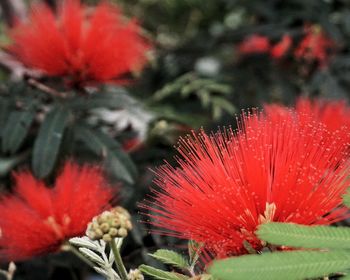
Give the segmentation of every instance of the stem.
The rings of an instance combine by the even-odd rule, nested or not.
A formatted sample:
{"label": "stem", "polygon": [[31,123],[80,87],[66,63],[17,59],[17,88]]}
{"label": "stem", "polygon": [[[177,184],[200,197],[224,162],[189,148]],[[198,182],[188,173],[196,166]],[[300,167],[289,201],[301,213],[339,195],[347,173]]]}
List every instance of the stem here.
{"label": "stem", "polygon": [[120,254],[115,242],[115,241],[114,237],[111,242],[109,242],[111,248],[114,255],[116,267],[117,267],[119,273],[122,280],[128,280],[127,272],[125,268]]}
{"label": "stem", "polygon": [[266,246],[270,251],[271,252],[273,252],[277,250],[277,246],[276,246],[272,244],[267,243]]}
{"label": "stem", "polygon": [[244,240],[243,243],[244,248],[246,249],[249,254],[257,254],[257,252],[248,241]]}
{"label": "stem", "polygon": [[88,259],[77,249],[73,246],[68,243],[62,247],[62,250],[69,251],[73,253],[75,255],[81,260],[85,263],[92,268],[96,266],[95,264]]}
{"label": "stem", "polygon": [[67,94],[63,92],[60,92],[36,80],[32,78],[29,78],[27,81],[28,84],[42,91],[51,95],[52,96],[62,98],[66,98],[67,96]]}

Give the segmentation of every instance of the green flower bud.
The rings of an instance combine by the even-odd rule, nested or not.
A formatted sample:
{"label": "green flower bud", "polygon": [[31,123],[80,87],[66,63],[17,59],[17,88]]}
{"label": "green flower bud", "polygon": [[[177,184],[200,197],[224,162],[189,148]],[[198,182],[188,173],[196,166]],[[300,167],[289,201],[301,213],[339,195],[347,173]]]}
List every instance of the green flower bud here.
{"label": "green flower bud", "polygon": [[144,276],[142,275],[141,271],[137,269],[133,270],[131,269],[129,273],[128,274],[128,280],[144,280]]}
{"label": "green flower bud", "polygon": [[90,239],[94,240],[98,240],[102,239],[107,242],[109,242],[114,238],[122,238],[126,237],[128,233],[132,228],[131,217],[127,210],[119,206],[107,211],[105,211],[98,216],[93,218],[92,222],[89,223],[87,230],[87,235]]}
{"label": "green flower bud", "polygon": [[112,241],[112,237],[108,234],[104,234],[102,238],[103,240],[103,241],[107,242],[111,242]]}

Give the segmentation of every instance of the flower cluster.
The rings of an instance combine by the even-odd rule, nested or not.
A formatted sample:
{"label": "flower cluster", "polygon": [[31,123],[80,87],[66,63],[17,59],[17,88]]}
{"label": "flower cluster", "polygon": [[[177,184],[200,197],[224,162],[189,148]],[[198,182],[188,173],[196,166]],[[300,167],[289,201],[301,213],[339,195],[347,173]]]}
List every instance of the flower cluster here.
{"label": "flower cluster", "polygon": [[271,56],[276,59],[282,58],[288,51],[291,47],[292,43],[292,40],[290,36],[288,35],[284,35],[281,40],[272,47],[270,51]]}
{"label": "flower cluster", "polygon": [[261,35],[253,34],[245,39],[239,44],[238,49],[239,53],[243,55],[258,54],[270,54],[272,58],[278,59],[282,57],[287,53],[290,48],[292,44],[292,39],[288,34],[284,35],[280,41],[275,44],[271,44],[269,38]]}
{"label": "flower cluster", "polygon": [[305,35],[304,37],[297,47],[294,53],[295,58],[300,59],[298,60],[303,60],[309,63],[316,62],[321,67],[326,66],[329,60],[329,56],[331,52],[335,47],[334,41],[329,38],[325,33],[319,25],[315,25],[305,27]]}
{"label": "flower cluster", "polygon": [[347,209],[341,206],[341,196],[346,190],[350,182],[347,173],[349,166],[348,158],[349,154],[348,145],[343,139],[349,139],[348,129],[344,126],[332,132],[305,114],[304,119],[308,119],[308,125],[301,124],[294,119],[292,114],[280,114],[274,117],[264,116],[256,113],[244,116],[236,133],[230,129],[210,135],[202,132],[189,138],[180,140],[179,152],[183,158],[177,159],[179,166],[175,168],[167,164],[156,170],[156,187],[152,189],[154,201],[145,201],[141,207],[150,211],[151,223],[158,228],[157,232],[204,243],[207,250],[219,258],[247,253],[251,249],[260,250],[265,245],[253,234],[259,224],[271,221],[290,222],[307,225],[328,224],[343,219]]}
{"label": "flower cluster", "polygon": [[56,16],[49,7],[43,4],[38,4],[33,7],[28,21],[20,23],[9,32],[13,42],[9,48],[12,53],[27,66],[39,69],[49,76],[64,76],[74,85],[97,82],[119,82],[125,74],[141,69],[146,61],[146,52],[150,46],[140,34],[140,28],[135,20],[126,22],[118,8],[105,2],[98,5],[92,13],[77,0],[63,0]]}
{"label": "flower cluster", "polygon": [[113,196],[111,189],[107,184],[100,169],[96,167],[86,165],[81,167],[69,162],[65,166],[62,172],[58,177],[53,188],[49,188],[42,182],[36,180],[29,172],[20,172],[14,176],[16,184],[14,195],[4,196],[0,203],[0,222],[1,234],[0,243],[1,258],[8,260],[21,260],[59,250],[66,240],[72,237],[83,235],[90,220],[105,209],[109,207],[109,203]]}
{"label": "flower cluster", "polygon": [[248,37],[239,44],[238,49],[239,53],[244,54],[254,54],[265,53],[269,51],[270,47],[270,43],[269,39],[265,36],[254,34]]}
{"label": "flower cluster", "polygon": [[[305,35],[293,51],[293,55],[298,61],[302,60],[309,64],[316,62],[321,68],[328,64],[330,54],[335,48],[335,42],[328,37],[320,26],[316,25],[308,25],[305,29]],[[275,59],[280,59],[286,55],[292,48],[293,41],[290,35],[286,34],[282,37],[280,41],[274,44],[271,43],[268,37],[260,35],[254,34],[245,39],[239,44],[238,49],[242,55],[259,54],[268,54]]]}
{"label": "flower cluster", "polygon": [[94,240],[98,240],[102,239],[106,242],[110,242],[114,238],[122,238],[126,237],[128,233],[132,228],[131,217],[127,210],[121,207],[116,207],[108,211],[105,211],[101,214],[96,217],[94,217],[91,223],[89,223],[87,230],[87,235],[90,239]]}
{"label": "flower cluster", "polygon": [[144,276],[142,274],[140,270],[136,269],[134,270],[130,270],[129,274],[128,275],[128,280],[144,280]]}

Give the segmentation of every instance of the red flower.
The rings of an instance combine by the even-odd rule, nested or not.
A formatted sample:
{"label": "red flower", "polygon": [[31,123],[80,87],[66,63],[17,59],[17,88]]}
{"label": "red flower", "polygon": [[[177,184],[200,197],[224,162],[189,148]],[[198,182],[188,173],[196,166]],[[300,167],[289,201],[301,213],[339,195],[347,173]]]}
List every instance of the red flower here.
{"label": "red flower", "polygon": [[130,71],[141,69],[146,60],[145,53],[150,47],[140,35],[140,29],[135,21],[126,22],[116,6],[105,3],[99,4],[91,15],[87,13],[86,7],[81,5],[78,0],[64,0],[59,8],[58,16],[54,15],[51,9],[44,4],[40,4],[33,7],[28,22],[19,23],[10,33],[13,43],[10,49],[23,63],[31,67],[40,69],[50,76],[66,76],[73,82],[77,84],[89,82],[107,82],[114,81]]}
{"label": "red flower", "polygon": [[[314,121],[319,122],[325,125],[327,129],[333,132],[340,129],[344,126],[350,127],[350,109],[344,100],[335,100],[317,99],[313,100],[305,98],[299,98],[296,103],[295,108],[295,112],[297,116],[298,123],[308,125],[310,115]],[[294,112],[288,108],[280,105],[274,104],[264,105],[264,109],[271,119],[279,116],[277,115],[284,115],[289,114]],[[350,139],[343,139],[346,141],[350,140]]]}
{"label": "red flower", "polygon": [[301,126],[292,120],[289,114],[273,119],[261,117],[255,113],[245,117],[237,132],[233,132],[231,129],[208,135],[203,132],[186,139],[181,139],[179,149],[182,159],[176,159],[180,167],[174,168],[169,163],[156,170],[156,183],[159,188],[152,189],[154,201],[147,201],[140,207],[151,210],[152,224],[157,227],[159,233],[196,241],[205,244],[205,248],[219,258],[247,253],[246,241],[256,250],[262,249],[263,245],[254,233],[258,225],[267,221],[290,222],[307,225],[322,224],[329,224],[344,218],[346,209],[341,206],[342,201],[341,196],[346,190],[350,182],[347,173],[349,166],[346,147],[341,138],[348,135],[348,129],[344,128],[333,133],[328,132],[322,125],[310,121],[308,126]]}
{"label": "red flower", "polygon": [[327,65],[331,51],[335,49],[335,42],[328,37],[326,35],[322,29],[319,26],[315,25],[310,27],[306,27],[306,34],[302,41],[299,44],[294,53],[294,54],[297,59],[302,59],[309,63],[316,62],[322,67]]}
{"label": "red flower", "polygon": [[132,152],[142,147],[143,145],[143,143],[142,139],[138,138],[139,137],[135,137],[125,140],[122,144],[123,150],[127,152]]}
{"label": "red flower", "polygon": [[272,47],[270,51],[271,56],[276,59],[278,59],[284,56],[290,48],[292,44],[292,40],[290,36],[288,35],[284,35],[280,42],[279,42]]}
{"label": "red flower", "polygon": [[8,260],[22,260],[35,256],[59,250],[61,245],[69,238],[83,235],[91,219],[107,208],[112,195],[111,189],[107,185],[99,168],[88,166],[80,167],[72,163],[67,163],[62,172],[58,177],[54,188],[47,188],[44,183],[35,179],[32,175],[27,172],[22,172],[15,175],[16,186],[14,195],[10,195],[3,197],[0,203],[0,224],[1,232],[0,245],[2,258]]}
{"label": "red flower", "polygon": [[254,34],[244,39],[244,41],[239,44],[238,49],[240,53],[244,55],[249,54],[257,54],[266,53],[269,51],[270,47],[270,43],[268,38],[264,36]]}

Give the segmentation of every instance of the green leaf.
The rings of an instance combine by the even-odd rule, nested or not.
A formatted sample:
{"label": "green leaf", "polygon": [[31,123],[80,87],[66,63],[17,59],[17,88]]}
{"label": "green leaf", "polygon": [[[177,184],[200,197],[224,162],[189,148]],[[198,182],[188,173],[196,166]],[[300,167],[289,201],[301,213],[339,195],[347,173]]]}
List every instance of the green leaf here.
{"label": "green leaf", "polygon": [[347,273],[346,275],[338,279],[345,280],[350,280],[350,274]]}
{"label": "green leaf", "polygon": [[[5,124],[8,118],[9,113],[10,101],[4,98],[0,98],[0,127],[4,127]],[[3,129],[0,133],[2,136],[3,134]]]}
{"label": "green leaf", "polygon": [[78,96],[71,100],[67,100],[66,106],[72,109],[77,110],[88,110],[101,107],[106,108],[133,108],[136,106],[141,106],[139,102],[135,99],[130,96],[127,91],[120,87],[115,87],[109,86],[101,89],[102,92],[95,93],[90,96]]}
{"label": "green leaf", "polygon": [[228,113],[230,114],[234,114],[236,112],[236,108],[230,103],[230,101],[221,97],[214,97],[213,96],[212,101],[213,106],[218,106],[224,110]]}
{"label": "green leaf", "polygon": [[343,196],[343,202],[349,209],[350,207],[350,188],[348,188],[347,191]]}
{"label": "green leaf", "polygon": [[221,107],[216,105],[217,104],[212,104],[212,116],[214,120],[219,120],[221,118],[222,114],[222,109]]}
{"label": "green leaf", "polygon": [[205,89],[201,89],[200,91],[199,89],[198,96],[199,98],[203,107],[204,108],[208,108],[210,104],[211,100],[210,92],[209,91]]}
{"label": "green leaf", "polygon": [[21,162],[25,160],[29,157],[30,154],[29,151],[25,151],[27,152],[20,153],[7,158],[0,158],[0,176],[5,176],[10,172],[14,169],[13,168]]}
{"label": "green leaf", "polygon": [[223,95],[230,95],[232,92],[232,90],[230,86],[228,85],[216,83],[212,83],[208,85],[207,84],[206,89],[213,92],[217,92]]}
{"label": "green leaf", "polygon": [[98,156],[102,156],[106,159],[106,163],[108,167],[119,179],[124,180],[132,185],[137,175],[137,170],[134,164],[128,155],[128,154],[123,151],[121,145],[116,141],[104,133],[98,130],[94,130],[86,125],[78,125],[73,129],[77,139],[79,139],[94,153]]}
{"label": "green leaf", "polygon": [[28,133],[31,125],[33,121],[35,114],[35,110],[30,109],[26,111],[15,111],[10,114],[8,120],[3,128],[2,136],[2,149],[5,153],[9,152],[12,154],[16,152],[20,147]]}
{"label": "green leaf", "polygon": [[186,84],[196,78],[194,74],[190,72],[185,74],[181,76],[171,83],[167,84],[162,88],[156,92],[154,94],[152,99],[157,102],[158,102],[172,95],[173,94],[177,94],[180,92],[182,96],[186,96],[187,93],[182,90],[184,89],[182,89]]}
{"label": "green leaf", "polygon": [[60,106],[56,106],[47,115],[45,119],[41,125],[38,135],[35,141],[34,146],[32,160],[32,164],[33,170],[35,174],[38,178],[43,178],[49,175],[53,168],[57,158],[60,146],[66,126],[70,117],[70,111]]}
{"label": "green leaf", "polygon": [[162,262],[166,264],[172,265],[181,269],[185,269],[188,268],[189,265],[186,259],[181,255],[176,252],[170,250],[160,249],[153,254],[149,254],[149,255]]}
{"label": "green leaf", "polygon": [[157,280],[185,280],[190,278],[188,276],[177,273],[172,272],[168,272],[158,269],[152,267],[147,265],[140,265],[139,268],[140,271],[145,274],[148,275]]}
{"label": "green leaf", "polygon": [[260,225],[257,234],[259,238],[275,245],[282,245],[295,247],[312,248],[346,249],[350,249],[350,229],[346,227],[312,226],[283,223],[269,223]]}
{"label": "green leaf", "polygon": [[249,280],[254,279],[265,280],[281,280],[279,279],[289,280],[320,277],[330,274],[346,270],[350,265],[350,252],[344,251],[321,252],[319,251],[292,251],[288,252],[266,253],[260,255],[248,255],[216,261],[209,267],[209,273],[220,280]]}
{"label": "green leaf", "polygon": [[204,245],[193,240],[190,240],[188,243],[188,251],[190,260],[190,264],[191,268],[194,268],[199,258],[200,253],[203,246]]}

